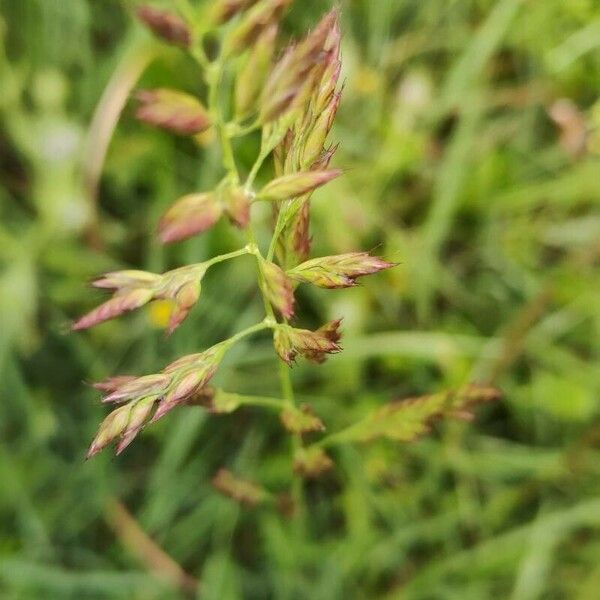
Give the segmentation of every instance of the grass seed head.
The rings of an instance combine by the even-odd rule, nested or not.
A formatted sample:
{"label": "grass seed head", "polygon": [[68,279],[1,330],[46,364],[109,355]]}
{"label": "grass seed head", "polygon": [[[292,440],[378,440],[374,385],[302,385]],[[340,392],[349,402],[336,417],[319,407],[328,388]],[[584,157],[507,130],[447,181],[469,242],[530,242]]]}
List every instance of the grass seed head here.
{"label": "grass seed head", "polygon": [[310,171],[291,174],[276,178],[265,186],[259,193],[259,198],[269,200],[280,201],[298,197],[314,190],[324,185],[341,174],[341,170],[336,169],[321,171]]}
{"label": "grass seed head", "polygon": [[224,44],[224,55],[239,54],[252,45],[258,39],[262,32],[274,24],[278,23],[286,8],[290,4],[291,0],[261,0],[252,6],[242,17],[237,25],[229,34]]}
{"label": "grass seed head", "polygon": [[232,224],[241,229],[245,229],[248,225],[250,220],[250,212],[252,196],[247,190],[240,186],[230,186],[224,191],[223,198],[224,209],[228,218]]}
{"label": "grass seed head", "polygon": [[298,281],[311,283],[318,287],[331,289],[353,287],[356,283],[357,278],[392,267],[394,264],[364,252],[355,252],[339,255],[322,257],[309,260],[288,271],[288,276]]}
{"label": "grass seed head", "polygon": [[151,413],[157,400],[155,396],[147,398],[143,398],[132,407],[126,427],[121,436],[116,449],[116,455],[121,454],[125,449],[135,438],[145,425],[149,422]]}
{"label": "grass seed head", "polygon": [[136,13],[137,18],[153,32],[158,37],[167,42],[187,48],[191,45],[191,33],[189,28],[185,21],[178,16],[170,12],[157,9],[147,5],[143,5],[137,8]]}
{"label": "grass seed head", "polygon": [[90,458],[99,452],[116,439],[125,431],[128,423],[131,410],[131,406],[128,404],[113,410],[104,420],[101,424],[98,432],[87,452],[86,458]]}
{"label": "grass seed head", "polygon": [[183,321],[187,316],[200,297],[201,285],[200,280],[193,279],[184,283],[178,290],[174,298],[175,304],[171,313],[167,330],[168,334],[171,334]]}
{"label": "grass seed head", "polygon": [[73,323],[72,330],[79,330],[86,329],[141,307],[148,303],[153,298],[153,290],[140,288],[138,289],[128,290],[121,292],[117,292],[115,296],[88,313]]}
{"label": "grass seed head", "polygon": [[153,374],[145,376],[136,377],[125,382],[111,391],[108,395],[103,398],[103,402],[108,403],[129,401],[140,397],[154,394],[159,395],[165,391],[170,382],[170,378],[164,374]]}
{"label": "grass seed head", "polygon": [[245,10],[257,2],[257,0],[216,0],[211,7],[208,17],[211,22],[219,25],[223,24],[230,20],[243,10]]}
{"label": "grass seed head", "polygon": [[246,117],[257,109],[257,102],[269,71],[275,48],[278,29],[278,23],[271,23],[260,35],[253,47],[249,50],[247,58],[238,71],[235,83],[234,108],[237,119],[240,120]]}
{"label": "grass seed head", "polygon": [[209,192],[207,193],[198,193],[185,195],[173,204],[162,217],[159,223],[158,232],[160,239],[163,243],[170,243],[183,240],[207,230],[214,226],[220,218],[223,212],[223,208],[215,193]]}
{"label": "grass seed head", "polygon": [[337,14],[333,11],[325,15],[313,32],[299,42],[289,47],[274,66],[265,84],[262,95],[260,117],[262,123],[267,123],[281,117],[284,113],[292,108],[302,107],[314,92],[328,66],[327,42],[337,19]]}
{"label": "grass seed head", "polygon": [[314,479],[319,477],[333,468],[334,464],[330,457],[320,448],[314,446],[305,448],[301,448],[296,451],[294,458],[294,472],[300,476],[309,479]]}
{"label": "grass seed head", "polygon": [[279,356],[290,365],[294,360],[299,355],[313,362],[322,363],[325,359],[327,354],[333,354],[341,351],[341,347],[337,344],[341,337],[339,330],[340,320],[328,323],[315,331],[304,329],[299,329],[284,325],[280,326],[282,331],[279,335],[279,343],[281,347],[278,351]]}
{"label": "grass seed head", "polygon": [[178,91],[165,88],[159,88],[150,90],[140,90],[136,96],[139,104],[135,114],[137,119],[145,123],[185,136],[195,135],[204,131],[211,125],[211,120],[207,110],[197,98],[188,94]]}
{"label": "grass seed head", "polygon": [[292,317],[294,313],[294,299],[292,283],[281,268],[273,262],[262,260],[261,267],[265,284],[265,291],[269,300],[274,307],[284,318],[288,319]]}

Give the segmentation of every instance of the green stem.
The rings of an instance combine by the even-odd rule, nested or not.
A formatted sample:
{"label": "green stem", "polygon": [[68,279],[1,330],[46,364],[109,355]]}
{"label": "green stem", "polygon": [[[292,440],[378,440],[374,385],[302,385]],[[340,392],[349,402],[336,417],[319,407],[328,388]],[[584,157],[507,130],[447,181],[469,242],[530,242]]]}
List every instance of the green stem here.
{"label": "green stem", "polygon": [[202,263],[201,264],[208,268],[216,264],[241,256],[253,253],[251,246],[245,246],[244,248],[214,257]]}
{"label": "green stem", "polygon": [[[257,269],[261,294],[267,317],[271,321],[276,322],[275,314],[266,293],[266,284],[262,270],[259,261],[264,260],[261,255],[256,244],[254,234],[251,227],[248,227],[248,231],[249,245],[255,249],[255,253],[257,260]],[[290,407],[295,405],[293,386],[291,380],[289,367],[279,359],[278,362],[278,371],[283,398]]]}
{"label": "green stem", "polygon": [[279,377],[282,390],[283,397],[288,405],[294,406],[295,402],[293,388],[290,375],[290,370],[288,366],[280,360],[278,365],[279,369]]}
{"label": "green stem", "polygon": [[283,402],[282,399],[260,396],[242,396],[240,402],[242,405],[251,406],[259,406],[273,409],[280,412],[283,406]]}
{"label": "green stem", "polygon": [[247,229],[247,235],[249,243],[248,247],[252,248],[257,261],[257,271],[259,287],[266,315],[276,321],[274,312],[266,293],[266,284],[261,267],[261,262],[263,258],[258,247],[254,233],[251,225],[249,225]]}
{"label": "green stem", "polygon": [[355,430],[359,430],[363,423],[359,422],[339,431],[335,432],[324,437],[318,441],[312,444],[313,447],[323,448],[340,443],[347,442],[347,436],[352,434]]}
{"label": "green stem", "polygon": [[283,202],[279,208],[277,219],[273,234],[269,247],[267,255],[267,260],[272,260],[275,252],[277,242],[285,227],[286,222],[285,215],[285,211],[287,207],[287,203]]}
{"label": "green stem", "polygon": [[[289,367],[278,358],[278,372],[283,399],[288,406],[295,407],[295,401],[293,387]],[[292,476],[292,497],[298,512],[298,518],[296,522],[296,526],[299,530],[304,528],[304,519],[305,507],[302,482],[299,477]],[[273,309],[266,295],[264,277],[259,262],[262,258],[257,248],[257,266],[261,293],[268,318],[275,318]],[[298,435],[292,435],[291,440],[291,446],[292,462],[298,451],[302,446],[302,438]],[[250,241],[256,245],[254,241],[254,234],[249,226],[248,233]],[[270,245],[274,247],[273,238]]]}
{"label": "green stem", "polygon": [[199,19],[195,9],[192,5],[189,0],[175,0],[176,7],[184,18],[191,30],[192,36],[192,42],[189,48],[189,53],[199,64],[203,69],[207,69],[210,63],[202,45],[204,35],[206,32],[206,27],[204,21]]}
{"label": "green stem", "polygon": [[241,256],[254,253],[254,250],[249,244],[243,248],[232,252],[216,256],[206,261],[183,266],[162,274],[165,275],[172,275],[180,273],[183,274],[188,274],[195,271],[197,272],[199,278],[202,278],[207,270],[214,265]]}
{"label": "green stem", "polygon": [[[208,101],[208,108],[214,120],[223,154],[223,166],[237,184],[239,181],[239,174],[235,161],[231,139],[235,133],[226,123],[219,105],[219,90],[224,68],[222,55],[213,63],[208,65],[202,50],[201,55],[192,54],[205,70],[207,84],[209,88]],[[266,315],[263,322],[250,327],[223,342],[225,351],[239,340],[256,332],[269,328],[273,329],[278,326],[273,309],[266,294],[266,284],[260,262],[264,260],[258,247],[252,227],[249,225],[247,230],[249,243],[244,249],[207,261],[212,264],[250,252],[256,256],[259,285]],[[285,403],[291,406],[295,405],[293,388],[289,368],[279,360],[279,379]],[[264,137],[259,154],[249,174],[245,184],[246,189],[250,189],[262,165],[273,149],[274,144],[270,141],[265,143]],[[294,476],[292,483],[292,494],[301,517],[304,512],[302,481]],[[269,246],[268,260],[272,260],[277,240],[286,222],[280,211],[278,223]],[[302,445],[300,436],[292,436],[292,450],[293,456]],[[298,526],[302,525],[299,519]]]}
{"label": "green stem", "polygon": [[249,125],[243,126],[236,122],[230,123],[229,128],[229,133],[230,137],[242,137],[247,135],[259,129],[262,125],[261,121],[257,119]]}
{"label": "green stem", "polygon": [[201,42],[194,44],[190,51],[191,56],[205,69],[210,67],[210,63],[204,51],[201,46]]}
{"label": "green stem", "polygon": [[246,181],[246,188],[249,189],[254,181],[262,165],[266,159],[271,153],[279,140],[276,136],[270,135],[265,139],[265,130],[263,129],[260,151],[256,161],[253,166]]}
{"label": "green stem", "polygon": [[222,343],[227,349],[244,338],[255,333],[269,328],[273,328],[278,325],[271,319],[267,317],[261,322],[247,328],[229,338]]}
{"label": "green stem", "polygon": [[250,189],[262,165],[270,153],[271,152],[267,152],[261,151],[258,156],[247,178],[245,185],[246,189]]}
{"label": "green stem", "polygon": [[223,152],[223,164],[237,184],[239,181],[239,176],[232,148],[231,140],[226,132],[225,127],[219,127],[220,139]]}

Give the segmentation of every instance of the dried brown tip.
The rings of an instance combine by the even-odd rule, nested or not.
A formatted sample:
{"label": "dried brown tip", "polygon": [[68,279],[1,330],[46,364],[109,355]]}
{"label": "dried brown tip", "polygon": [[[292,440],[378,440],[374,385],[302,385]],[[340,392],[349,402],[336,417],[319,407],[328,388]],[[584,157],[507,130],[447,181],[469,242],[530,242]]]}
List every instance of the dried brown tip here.
{"label": "dried brown tip", "polygon": [[302,434],[313,432],[321,432],[325,430],[325,426],[319,417],[315,415],[311,407],[305,404],[299,408],[293,407],[285,408],[280,415],[280,419],[285,428],[291,433]]}
{"label": "dried brown tip", "polygon": [[315,446],[311,446],[303,448],[296,452],[294,459],[294,472],[299,475],[305,478],[312,479],[317,478],[333,468],[334,464],[330,457],[321,449]]}

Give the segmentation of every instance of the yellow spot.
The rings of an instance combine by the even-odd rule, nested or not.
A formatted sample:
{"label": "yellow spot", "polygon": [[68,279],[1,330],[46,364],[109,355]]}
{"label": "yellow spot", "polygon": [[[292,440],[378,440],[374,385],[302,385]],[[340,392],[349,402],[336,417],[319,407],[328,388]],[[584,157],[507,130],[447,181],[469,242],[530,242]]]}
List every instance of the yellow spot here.
{"label": "yellow spot", "polygon": [[148,317],[152,326],[163,329],[167,327],[171,315],[173,310],[174,304],[172,300],[158,300],[151,303],[148,308]]}
{"label": "yellow spot", "polygon": [[357,93],[362,95],[366,95],[374,93],[379,89],[381,81],[380,74],[374,69],[367,67],[359,67],[354,77],[354,87]]}

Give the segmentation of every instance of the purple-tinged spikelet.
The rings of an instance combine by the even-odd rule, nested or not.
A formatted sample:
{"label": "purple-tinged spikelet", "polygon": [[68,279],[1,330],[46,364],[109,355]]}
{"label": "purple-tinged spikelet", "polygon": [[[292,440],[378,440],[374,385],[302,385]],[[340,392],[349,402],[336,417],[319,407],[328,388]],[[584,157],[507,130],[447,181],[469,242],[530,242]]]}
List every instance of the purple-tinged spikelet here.
{"label": "purple-tinged spikelet", "polygon": [[213,22],[219,25],[225,23],[234,17],[240,12],[248,8],[257,2],[257,0],[216,0],[211,8],[209,15],[209,19]]}
{"label": "purple-tinged spikelet", "polygon": [[324,185],[333,179],[341,175],[342,171],[338,169],[321,171],[313,171],[301,172],[283,176],[275,179],[269,183],[259,192],[258,197],[262,199],[278,201],[285,200],[301,196],[316,189]]}
{"label": "purple-tinged spikelet", "polygon": [[112,298],[88,313],[73,323],[72,330],[79,330],[88,328],[126,313],[132,311],[145,305],[152,299],[153,295],[152,290],[140,288],[118,293]]}
{"label": "purple-tinged spikelet", "polygon": [[122,403],[122,406],[113,411],[106,417],[88,451],[88,458],[96,454],[113,441],[117,441],[117,454],[123,451],[146,425],[159,419],[175,407],[189,402],[193,403],[206,387],[216,371],[224,351],[222,347],[218,345],[203,352],[183,357],[166,366],[162,372],[138,377],[112,378],[96,386],[107,394],[103,399],[103,403]]}
{"label": "purple-tinged spikelet", "polygon": [[265,293],[271,303],[282,316],[287,319],[291,318],[294,313],[294,299],[292,283],[281,268],[273,262],[265,261],[261,261],[261,267],[265,284]]}
{"label": "purple-tinged spikelet", "polygon": [[169,324],[168,332],[171,333],[185,318],[200,296],[200,281],[206,269],[200,264],[190,267],[186,267],[167,272],[161,275],[142,271],[119,271],[105,274],[92,284],[96,287],[114,290],[112,298],[76,321],[71,327],[75,330],[88,328],[140,307],[155,299],[169,299],[174,300],[174,308]]}
{"label": "purple-tinged spikelet", "polygon": [[136,9],[136,15],[140,21],[144,24],[158,37],[169,43],[185,47],[189,47],[191,43],[191,34],[188,26],[180,17],[170,12],[157,9],[147,5],[142,5]]}
{"label": "purple-tinged spikelet", "polygon": [[234,103],[237,119],[243,119],[256,110],[256,102],[259,97],[270,67],[275,48],[278,27],[278,23],[273,23],[263,31],[256,42],[250,50],[243,66],[238,72],[235,84]]}
{"label": "purple-tinged spikelet", "polygon": [[106,379],[102,381],[91,384],[93,388],[104,393],[108,394],[114,391],[125,384],[130,382],[136,378],[135,376],[121,375],[119,376],[113,376]]}
{"label": "purple-tinged spikelet", "polygon": [[253,44],[265,30],[273,24],[278,22],[291,0],[259,0],[248,12],[244,14],[237,26],[233,28],[226,40],[224,46],[224,55],[236,54],[242,52]]}
{"label": "purple-tinged spikelet", "polygon": [[226,189],[223,196],[223,201],[225,213],[232,224],[241,229],[245,229],[249,225],[250,218],[251,196],[242,186],[231,187]]}
{"label": "purple-tinged spikelet", "polygon": [[85,458],[90,458],[99,452],[124,432],[127,426],[131,409],[131,405],[124,405],[111,412],[104,420],[101,424],[99,430],[90,447]]}
{"label": "purple-tinged spikelet", "polygon": [[313,92],[324,72],[328,63],[327,42],[338,16],[334,10],[325,15],[314,31],[296,44],[289,47],[275,65],[264,86],[262,95],[260,116],[262,123],[267,123],[280,117],[292,108],[301,107]]}
{"label": "purple-tinged spikelet", "polygon": [[136,95],[139,105],[135,114],[137,119],[148,124],[156,126],[184,136],[189,136],[197,134],[207,129],[212,124],[208,112],[197,98],[188,94],[179,91],[163,88],[149,90],[141,90]]}
{"label": "purple-tinged spikelet", "polygon": [[207,230],[214,226],[223,213],[223,208],[214,193],[199,193],[185,195],[173,204],[162,217],[159,223],[158,232],[160,239],[163,243],[170,243],[183,240]]}
{"label": "purple-tinged spikelet", "polygon": [[156,395],[160,395],[166,388],[170,381],[169,377],[163,374],[152,374],[147,376],[136,377],[125,382],[102,399],[104,403],[116,402],[120,403],[132,400],[143,396]]}
{"label": "purple-tinged spikelet", "polygon": [[310,199],[305,199],[302,203],[292,223],[290,230],[292,247],[298,259],[302,261],[307,259],[309,255],[311,242],[310,233]]}
{"label": "purple-tinged spikelet", "polygon": [[179,288],[174,297],[175,304],[170,317],[167,330],[167,334],[172,334],[175,329],[182,323],[198,300],[200,295],[201,285],[199,280],[196,279],[187,281]]}
{"label": "purple-tinged spikelet", "polygon": [[298,281],[311,283],[322,288],[344,288],[356,285],[356,278],[374,273],[395,266],[395,265],[380,258],[372,256],[366,252],[354,252],[339,255],[317,258],[309,260],[288,271],[288,276]]}
{"label": "purple-tinged spikelet", "polygon": [[145,425],[149,422],[151,413],[154,408],[156,401],[156,397],[148,397],[139,401],[132,407],[127,424],[124,430],[120,435],[121,436],[116,448],[116,455],[121,454],[125,449],[135,438]]}

